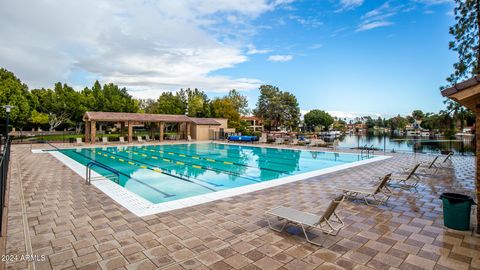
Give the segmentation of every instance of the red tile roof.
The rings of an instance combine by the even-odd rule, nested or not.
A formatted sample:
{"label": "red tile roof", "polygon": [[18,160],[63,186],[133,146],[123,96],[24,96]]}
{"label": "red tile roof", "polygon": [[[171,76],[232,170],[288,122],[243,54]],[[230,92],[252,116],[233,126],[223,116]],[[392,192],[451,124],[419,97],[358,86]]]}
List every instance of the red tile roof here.
{"label": "red tile roof", "polygon": [[83,118],[84,121],[96,121],[119,122],[129,121],[134,122],[193,122],[188,116],[182,115],[154,114],[131,113],[115,112],[86,112]]}

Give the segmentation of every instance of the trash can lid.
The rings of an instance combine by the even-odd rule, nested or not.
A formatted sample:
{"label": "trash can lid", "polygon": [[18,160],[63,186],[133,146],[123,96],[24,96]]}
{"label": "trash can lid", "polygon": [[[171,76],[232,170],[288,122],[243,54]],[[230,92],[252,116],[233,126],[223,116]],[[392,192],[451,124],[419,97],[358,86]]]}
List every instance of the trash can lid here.
{"label": "trash can lid", "polygon": [[469,201],[472,204],[476,204],[473,199],[473,198],[467,195],[455,193],[442,193],[440,197],[440,199],[444,199],[442,198],[448,199],[450,203],[454,204],[456,203],[460,203]]}

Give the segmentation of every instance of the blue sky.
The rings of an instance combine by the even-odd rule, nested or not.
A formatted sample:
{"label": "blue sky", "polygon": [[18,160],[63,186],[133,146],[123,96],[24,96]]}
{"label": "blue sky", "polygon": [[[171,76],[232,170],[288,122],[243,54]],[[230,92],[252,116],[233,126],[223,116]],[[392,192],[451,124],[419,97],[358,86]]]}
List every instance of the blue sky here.
{"label": "blue sky", "polygon": [[[285,62],[270,62],[267,55],[257,54],[249,61],[238,65],[234,68],[218,71],[218,74],[247,77],[256,77],[267,83],[295,93],[303,110],[319,108],[331,111],[338,111],[350,113],[378,113],[384,115],[408,113],[417,108],[427,111],[437,111],[443,108],[443,100],[438,90],[452,70],[451,66],[455,59],[455,54],[448,50],[448,43],[451,38],[447,30],[454,20],[450,13],[454,5],[448,2],[432,5],[416,2],[411,3],[388,1],[365,1],[361,6],[342,12],[338,12],[338,3],[330,1],[305,1],[292,4],[292,10],[279,10],[259,19],[257,23],[271,26],[256,35],[253,42],[257,48],[270,49],[277,54],[292,56],[292,60]],[[386,26],[360,31],[364,15],[373,10],[379,10],[387,2],[390,8],[381,9],[382,14],[393,13],[382,20]],[[255,103],[259,91],[248,91],[251,103]],[[318,22],[314,25],[303,24],[297,21],[297,17]]]}
{"label": "blue sky", "polygon": [[0,41],[0,65],[14,72],[31,87],[51,87],[55,81],[66,82],[80,89],[98,79],[103,83],[113,82],[126,87],[134,97],[155,98],[163,91],[174,91],[182,87],[198,87],[212,96],[222,96],[231,88],[239,89],[248,96],[250,107],[254,107],[258,96],[258,85],[271,84],[296,95],[302,110],[323,109],[343,118],[366,114],[386,116],[408,113],[415,109],[436,112],[444,107],[438,90],[452,70],[455,54],[448,50],[448,43],[451,39],[447,29],[454,23],[452,14],[453,0],[370,1],[366,0],[336,0],[314,1],[274,0],[219,0],[145,1],[86,0],[81,3],[55,3],[45,0],[32,2],[8,1],[0,11],[1,35],[10,37]]}

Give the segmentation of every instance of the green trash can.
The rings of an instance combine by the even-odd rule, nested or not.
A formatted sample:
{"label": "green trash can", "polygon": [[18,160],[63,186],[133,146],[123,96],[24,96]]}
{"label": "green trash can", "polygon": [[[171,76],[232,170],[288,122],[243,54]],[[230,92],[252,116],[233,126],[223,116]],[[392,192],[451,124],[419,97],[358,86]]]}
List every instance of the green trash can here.
{"label": "green trash can", "polygon": [[471,197],[466,195],[454,193],[443,193],[440,197],[443,202],[444,224],[446,227],[457,230],[466,231],[470,229],[471,206],[475,204],[475,203]]}

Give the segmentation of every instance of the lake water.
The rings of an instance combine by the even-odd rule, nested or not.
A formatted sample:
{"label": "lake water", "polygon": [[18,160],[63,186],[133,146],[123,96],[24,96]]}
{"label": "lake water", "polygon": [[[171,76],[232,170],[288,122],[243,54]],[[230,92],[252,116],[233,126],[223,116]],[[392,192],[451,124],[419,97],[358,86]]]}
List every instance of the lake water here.
{"label": "lake water", "polygon": [[340,141],[339,148],[355,148],[359,146],[362,147],[366,145],[372,146],[380,151],[384,151],[389,152],[393,151],[398,152],[412,152],[437,153],[450,150],[459,154],[472,155],[475,151],[475,144],[473,139],[467,138],[468,139],[455,138],[451,139],[439,138],[434,139],[426,137],[400,137],[387,134],[380,134],[376,135],[372,134],[366,135],[346,135],[339,138]]}

